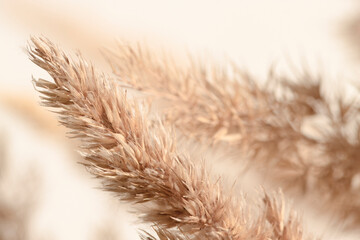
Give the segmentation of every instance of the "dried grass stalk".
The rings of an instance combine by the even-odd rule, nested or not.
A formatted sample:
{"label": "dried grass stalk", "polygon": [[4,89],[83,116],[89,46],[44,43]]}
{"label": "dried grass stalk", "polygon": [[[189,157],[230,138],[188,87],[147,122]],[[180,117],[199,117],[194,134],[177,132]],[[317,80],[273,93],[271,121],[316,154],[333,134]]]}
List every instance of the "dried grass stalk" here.
{"label": "dried grass stalk", "polygon": [[[116,50],[106,50],[104,54],[118,79],[130,87],[146,93],[153,97],[165,100],[169,107],[164,109],[168,121],[173,124],[187,136],[202,141],[228,143],[236,149],[240,149],[249,157],[251,165],[265,166],[264,170],[273,172],[274,179],[279,180],[287,189],[304,194],[310,193],[321,202],[321,206],[331,207],[337,211],[341,217],[360,224],[360,184],[354,184],[360,173],[360,165],[358,161],[360,154],[360,130],[358,121],[354,123],[354,119],[358,119],[360,111],[355,102],[347,103],[339,98],[335,104],[337,111],[332,107],[335,103],[329,103],[321,92],[321,79],[317,79],[306,73],[302,74],[296,82],[286,78],[280,78],[270,74],[268,83],[265,89],[258,86],[253,78],[231,63],[225,69],[188,60],[188,66],[179,64],[169,56],[160,56],[139,45],[134,46],[120,42]],[[317,138],[303,132],[305,122],[313,117],[319,117],[327,121],[328,128],[323,127],[317,128]],[[352,123],[356,133],[351,141],[345,130]],[[280,91],[282,96],[275,96],[274,91]]]}
{"label": "dried grass stalk", "polygon": [[[279,227],[285,224],[276,221],[284,221],[283,213],[278,213],[283,217],[273,216],[269,222],[269,213],[265,208],[261,208],[258,213],[250,216],[247,207],[230,195],[226,196],[221,189],[219,182],[211,182],[204,166],[197,164],[197,168],[187,157],[180,154],[176,150],[174,137],[160,120],[153,121],[150,128],[149,123],[142,113],[141,107],[126,97],[126,93],[120,89],[118,83],[108,79],[102,74],[98,74],[93,67],[79,56],[75,62],[46,38],[32,38],[29,53],[31,60],[50,74],[54,82],[41,79],[34,80],[35,88],[42,94],[41,98],[44,105],[53,109],[59,114],[61,123],[71,130],[71,136],[81,140],[81,153],[85,161],[83,164],[88,168],[90,172],[103,181],[103,188],[119,196],[122,200],[139,204],[149,203],[141,212],[142,220],[155,224],[159,227],[158,234],[163,239],[181,239],[180,236],[188,235],[193,239],[303,239],[301,231],[289,232],[279,235]],[[289,218],[292,224],[299,224],[295,219]],[[267,199],[265,207],[270,206]]]}

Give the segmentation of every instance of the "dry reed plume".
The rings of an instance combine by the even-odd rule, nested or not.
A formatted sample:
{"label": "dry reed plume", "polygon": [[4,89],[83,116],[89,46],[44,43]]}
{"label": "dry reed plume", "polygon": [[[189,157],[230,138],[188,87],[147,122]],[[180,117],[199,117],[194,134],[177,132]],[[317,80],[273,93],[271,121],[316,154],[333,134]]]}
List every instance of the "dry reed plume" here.
{"label": "dry reed plume", "polygon": [[[50,74],[54,82],[41,79],[34,80],[35,87],[41,94],[42,103],[59,114],[59,121],[71,130],[71,136],[81,140],[81,153],[84,159],[84,164],[91,173],[102,180],[104,189],[113,193],[125,201],[145,206],[139,213],[144,221],[155,225],[158,239],[281,239],[285,240],[305,239],[297,218],[284,212],[284,203],[265,194],[263,206],[254,211],[244,202],[224,193],[218,181],[212,182],[202,164],[196,164],[176,150],[174,137],[160,120],[148,121],[144,116],[142,106],[128,99],[125,92],[119,88],[119,83],[108,78],[103,74],[97,73],[93,66],[78,56],[75,62],[46,38],[32,38],[29,50],[30,59]],[[150,234],[144,234],[143,238],[155,239]]]}
{"label": "dry reed plume", "polygon": [[[164,108],[167,120],[181,130],[185,136],[213,143],[227,143],[246,154],[250,160],[250,164],[261,166],[290,190],[303,194],[311,193],[321,205],[335,209],[340,216],[356,224],[360,223],[359,184],[355,183],[360,173],[360,165],[358,161],[360,154],[360,129],[357,120],[359,116],[359,109],[356,101],[347,103],[340,98],[330,104],[321,91],[321,80],[304,73],[295,81],[270,75],[266,88],[259,87],[254,79],[234,65],[221,68],[189,60],[187,64],[179,64],[170,56],[157,54],[139,45],[135,46],[119,42],[118,48],[105,51],[104,54],[118,79],[130,87],[165,101],[168,107]],[[317,129],[317,137],[304,133],[305,122],[313,117],[325,119],[323,126]],[[352,123],[353,130],[350,137],[346,131]],[[275,96],[274,90],[280,90],[280,96]]]}

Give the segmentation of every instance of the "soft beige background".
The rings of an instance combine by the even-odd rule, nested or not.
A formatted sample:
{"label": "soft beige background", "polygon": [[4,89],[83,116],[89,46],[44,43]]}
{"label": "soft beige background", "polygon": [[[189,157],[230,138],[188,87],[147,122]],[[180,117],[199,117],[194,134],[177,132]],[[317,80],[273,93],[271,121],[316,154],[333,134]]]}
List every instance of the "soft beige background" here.
{"label": "soft beige background", "polygon": [[[179,53],[186,51],[205,56],[220,60],[229,57],[258,77],[260,81],[264,79],[270,66],[276,64],[278,71],[289,71],[289,60],[296,66],[305,66],[313,71],[324,73],[328,80],[337,84],[345,79],[356,81],[358,74],[358,63],[346,41],[344,31],[344,24],[359,12],[359,4],[354,0],[235,0],[231,1],[199,0],[165,1],[167,0],[103,1],[7,1],[1,0],[0,8],[0,97],[12,96],[15,100],[25,97],[30,101],[38,101],[31,83],[31,76],[41,77],[48,76],[29,61],[23,50],[30,34],[42,34],[62,43],[88,50],[90,55],[95,46],[99,46],[114,38],[145,41],[155,47]],[[36,170],[41,180],[34,218],[31,222],[32,235],[47,239],[93,239],[94,230],[110,224],[119,229],[123,239],[136,239],[136,230],[132,224],[136,219],[125,212],[126,206],[116,204],[109,195],[95,189],[100,185],[81,168],[75,166],[76,155],[62,138],[62,130],[50,130],[52,117],[36,127],[30,113],[26,113],[27,107],[20,103],[19,112],[8,104],[0,104],[0,131],[6,135],[9,161],[8,188],[20,192],[22,188],[14,189],[13,184],[30,166]],[[336,228],[328,239],[359,239],[351,235],[335,235],[341,231]],[[325,231],[326,227],[322,226],[316,230],[321,233]]]}

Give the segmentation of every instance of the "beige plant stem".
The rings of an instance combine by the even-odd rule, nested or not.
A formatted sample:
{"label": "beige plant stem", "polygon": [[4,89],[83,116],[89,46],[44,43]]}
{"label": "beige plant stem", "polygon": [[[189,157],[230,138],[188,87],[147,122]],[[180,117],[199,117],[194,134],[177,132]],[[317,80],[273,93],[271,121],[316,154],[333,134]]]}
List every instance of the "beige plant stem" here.
{"label": "beige plant stem", "polygon": [[[360,223],[360,184],[354,184],[360,173],[360,165],[358,161],[360,154],[360,132],[359,123],[355,124],[356,137],[351,141],[344,130],[359,117],[359,109],[355,102],[349,103],[339,100],[334,104],[330,104],[321,93],[321,79],[315,79],[306,73],[301,75],[298,82],[270,75],[269,90],[258,87],[255,80],[235,66],[220,68],[199,64],[191,60],[186,64],[180,64],[167,55],[161,56],[140,45],[135,46],[120,42],[116,50],[106,50],[104,54],[118,79],[130,87],[146,93],[152,97],[164,100],[170,107],[164,109],[168,121],[173,124],[187,136],[214,144],[218,142],[227,143],[246,154],[252,166],[258,163],[277,180],[290,190],[305,194],[310,193],[316,198],[320,197],[322,205],[336,210],[340,216],[355,223]],[[314,117],[325,119],[325,124],[316,129],[318,137],[304,133],[305,122]],[[287,93],[289,97],[276,97],[270,88],[275,85],[274,89]],[[337,114],[331,109],[334,105],[338,108]]]}

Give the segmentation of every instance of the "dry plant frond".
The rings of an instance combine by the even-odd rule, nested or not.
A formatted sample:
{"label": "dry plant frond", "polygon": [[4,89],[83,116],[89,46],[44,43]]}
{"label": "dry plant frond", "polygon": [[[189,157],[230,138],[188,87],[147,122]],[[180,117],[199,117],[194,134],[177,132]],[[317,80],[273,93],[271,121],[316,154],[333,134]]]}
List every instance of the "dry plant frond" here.
{"label": "dry plant frond", "polygon": [[[96,72],[94,68],[79,56],[77,61],[73,61],[46,38],[32,38],[32,44],[29,50],[31,60],[50,74],[54,82],[41,79],[34,80],[35,87],[42,95],[42,101],[45,106],[52,108],[59,114],[61,123],[70,129],[72,137],[81,139],[81,153],[85,161],[84,164],[92,174],[103,180],[103,188],[118,195],[122,200],[139,204],[150,204],[141,213],[144,221],[156,224],[160,228],[158,232],[163,238],[188,234],[193,239],[277,239],[278,233],[274,234],[272,224],[266,221],[265,209],[260,208],[259,213],[250,216],[245,205],[231,196],[226,196],[221,189],[219,182],[214,183],[210,181],[204,166],[200,165],[195,166],[189,159],[177,152],[174,138],[160,120],[151,123],[151,127],[143,115],[139,105],[127,99],[126,94],[119,89],[119,84]],[[297,233],[290,239],[301,239]],[[181,232],[175,231],[177,227]]]}
{"label": "dry plant frond", "polygon": [[154,229],[156,236],[153,235],[145,231],[142,232],[144,233],[140,233],[140,236],[141,240],[190,240],[189,236],[188,238],[183,232],[181,236],[179,233],[175,233],[171,231],[165,230],[167,229],[157,228],[156,227],[152,229]]}
{"label": "dry plant frond", "polygon": [[[188,66],[181,65],[168,56],[160,56],[141,46],[120,43],[117,50],[106,50],[104,54],[118,79],[131,88],[147,93],[150,97],[164,99],[170,107],[164,109],[168,121],[176,126],[186,136],[204,141],[228,143],[236,149],[240,149],[250,158],[250,164],[258,163],[267,171],[275,172],[273,179],[288,183],[287,188],[303,194],[311,193],[322,199],[322,206],[333,206],[342,218],[353,219],[355,223],[360,223],[360,206],[358,189],[353,187],[355,179],[360,173],[358,161],[359,155],[360,133],[355,141],[350,141],[344,130],[350,121],[358,117],[359,109],[355,103],[346,104],[340,99],[337,104],[338,114],[331,110],[331,105],[321,92],[321,80],[304,73],[296,83],[286,78],[280,78],[270,72],[267,88],[260,88],[254,79],[234,65],[224,68],[202,65],[190,60]],[[310,117],[320,117],[326,119],[333,131],[329,132],[322,128],[316,129],[320,136],[315,138],[305,133],[303,129]],[[274,94],[280,89],[281,97]],[[357,122],[355,128],[360,129]],[[346,198],[348,204],[343,204]]]}
{"label": "dry plant frond", "polygon": [[268,222],[272,225],[275,238],[280,240],[297,239],[303,239],[303,232],[300,224],[295,215],[295,212],[293,212],[289,215],[288,219],[285,219],[286,214],[285,213],[285,209],[284,198],[283,193],[280,191],[272,197],[271,197],[265,193],[265,196],[263,200],[265,204],[266,208],[266,217]]}

